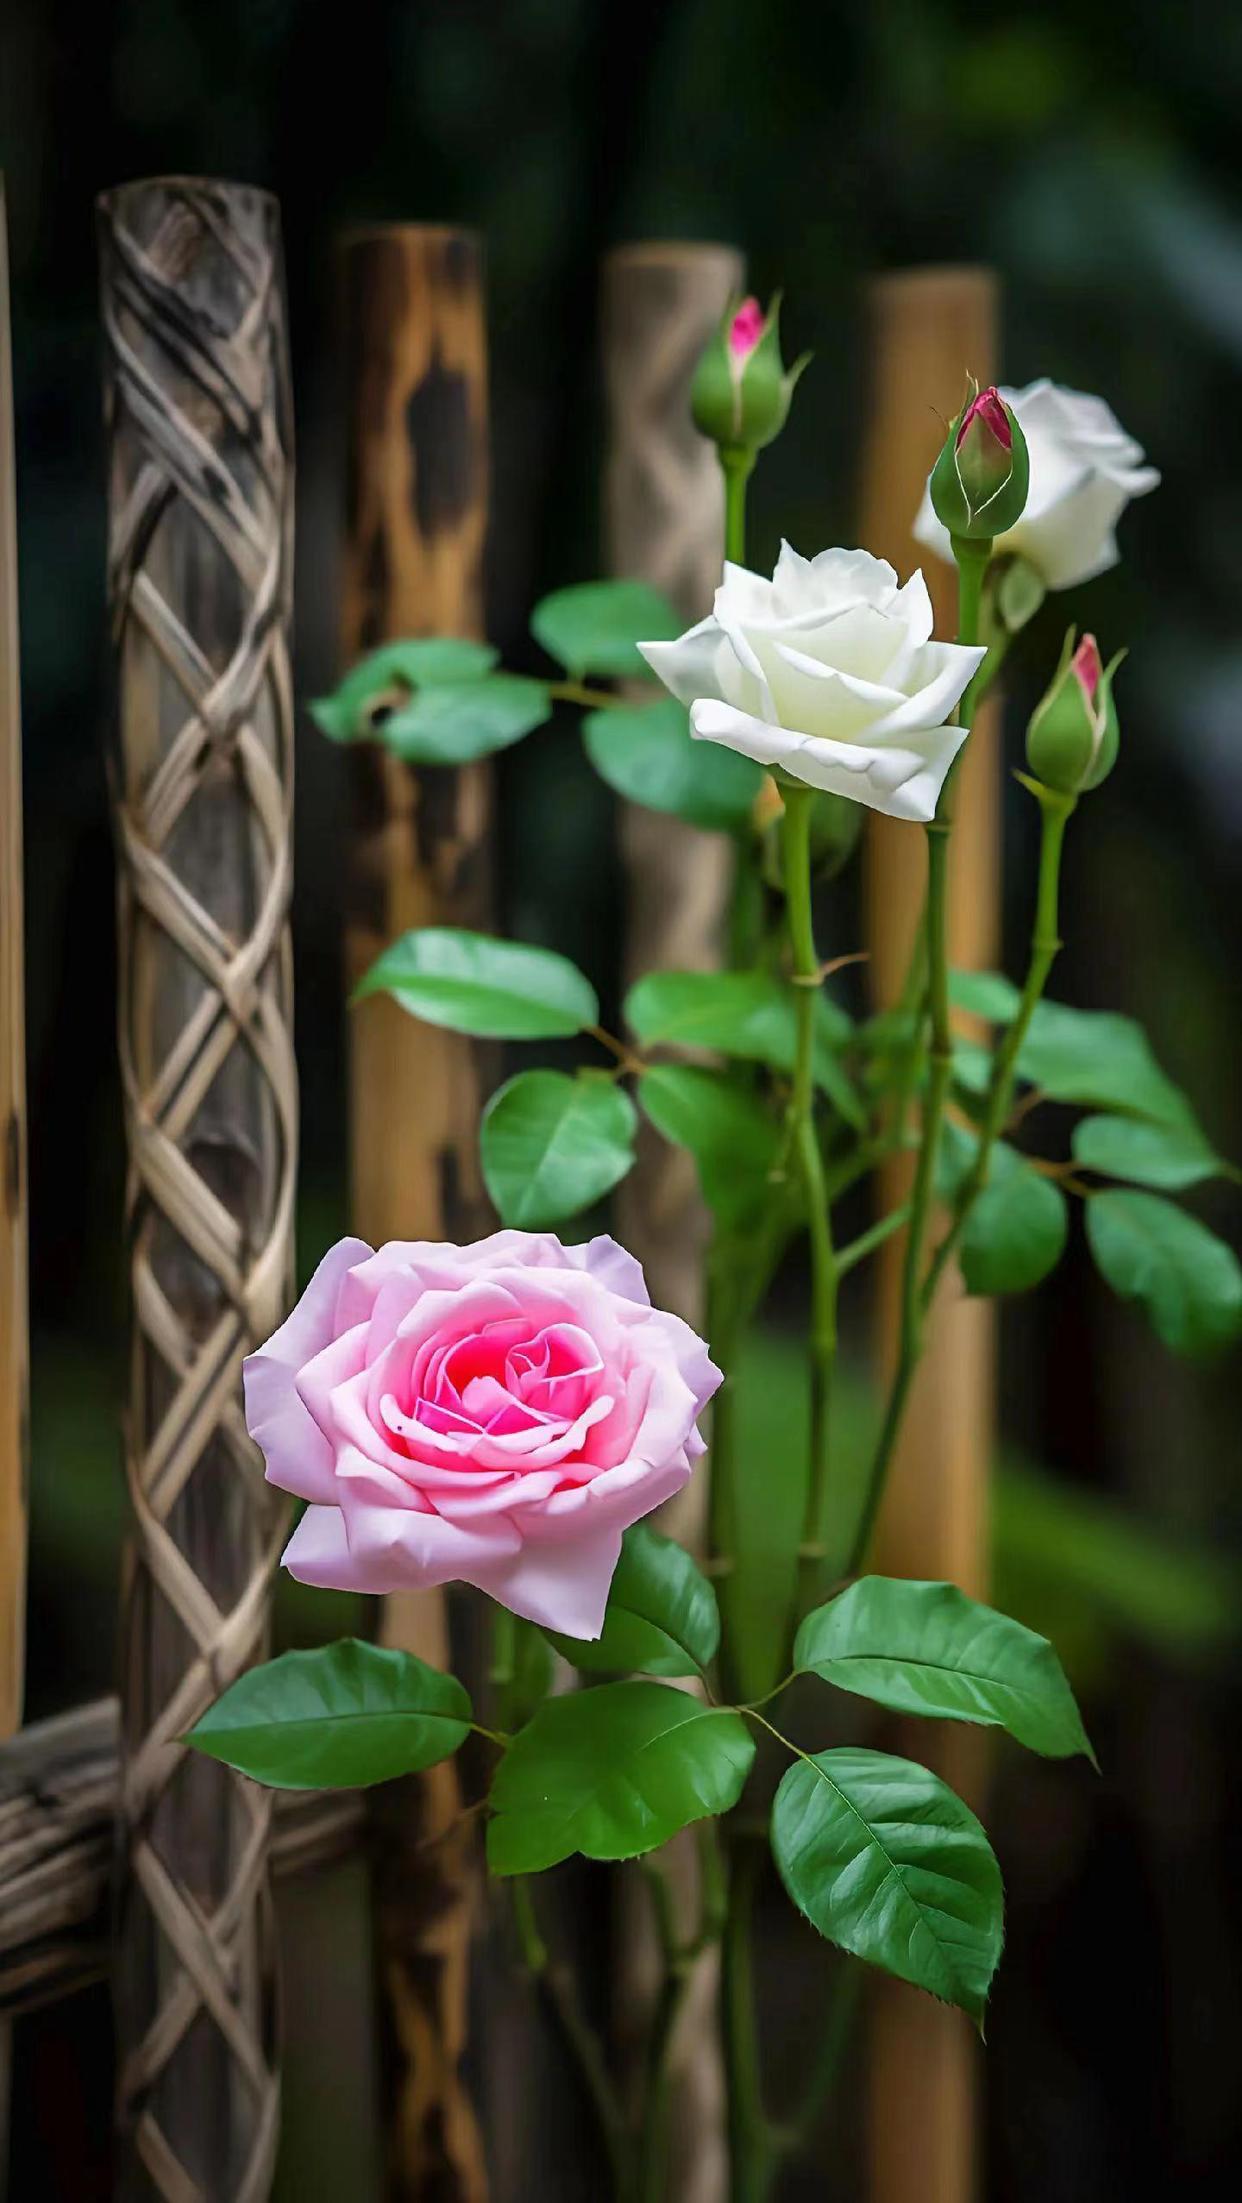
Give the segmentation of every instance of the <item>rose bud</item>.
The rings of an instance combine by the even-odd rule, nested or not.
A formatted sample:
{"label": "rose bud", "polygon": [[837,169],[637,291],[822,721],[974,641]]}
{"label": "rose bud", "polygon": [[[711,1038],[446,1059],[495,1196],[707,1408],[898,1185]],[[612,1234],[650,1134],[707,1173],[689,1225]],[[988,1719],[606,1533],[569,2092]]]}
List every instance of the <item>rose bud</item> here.
{"label": "rose bud", "polygon": [[1045,786],[1071,797],[1098,786],[1112,769],[1118,755],[1119,729],[1112,694],[1112,680],[1125,652],[1117,654],[1107,667],[1103,667],[1095,637],[1087,633],[1076,645],[1075,629],[1069,629],[1057,673],[1028,724],[1025,753],[1031,774]]}
{"label": "rose bud", "polygon": [[779,335],[780,297],[776,293],[766,314],[753,296],[731,304],[697,366],[691,389],[691,408],[696,427],[722,449],[754,454],[773,440],[786,422],[794,386],[811,357],[807,352],[786,371],[781,358]]}
{"label": "rose bud", "polygon": [[1029,462],[1025,438],[1013,412],[993,386],[981,391],[972,386],[965,405],[952,425],[930,479],[930,495],[935,514],[952,538],[987,541],[1013,528],[1026,504],[1029,482]]}

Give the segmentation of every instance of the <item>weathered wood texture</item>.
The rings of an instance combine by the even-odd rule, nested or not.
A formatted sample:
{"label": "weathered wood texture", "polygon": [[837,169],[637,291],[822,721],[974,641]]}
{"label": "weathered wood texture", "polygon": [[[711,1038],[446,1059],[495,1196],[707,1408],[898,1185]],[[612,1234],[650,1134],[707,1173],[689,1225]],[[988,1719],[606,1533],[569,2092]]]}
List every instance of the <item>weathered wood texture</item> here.
{"label": "weathered wood texture", "polygon": [[[604,485],[606,562],[610,574],[649,581],[668,596],[689,624],[708,611],[720,579],[723,550],[723,488],[715,450],[696,430],[689,411],[690,384],[701,353],[745,277],[741,254],[726,245],[638,243],[613,250],[603,265],[602,328],[608,438]],[[733,863],[731,841],[660,813],[625,804],[619,820],[626,895],[623,977],[627,985],[653,969],[712,969],[720,966]],[[642,1262],[653,1299],[701,1327],[703,1260],[710,1231],[692,1159],[643,1126],[636,1165],[618,1195],[618,1233]],[[674,2122],[671,2180],[681,2203],[714,2203],[727,2189],[722,2077],[715,2023],[719,1959],[712,1951],[701,1960],[683,2011],[673,2055]],[[621,1972],[629,2023],[637,2032],[658,1990],[659,1956],[640,1891],[627,1911]],[[690,1932],[699,1907],[697,1847],[685,1836],[667,1849],[667,1868],[679,1914]],[[662,1514],[662,1527],[694,1548],[704,1537],[706,1484],[698,1478]]]}
{"label": "weathered wood texture", "polygon": [[[481,633],[488,478],[486,348],[481,247],[467,232],[419,226],[387,226],[348,235],[341,256],[348,373],[348,503],[341,641],[345,662],[398,637]],[[394,2195],[477,2203],[486,2190],[482,2141],[465,2081],[471,1932],[479,1895],[474,1830],[457,1828],[461,1797],[459,1769],[449,1761],[420,1779],[404,1811],[381,1813],[377,1926],[388,2017],[390,2190]],[[468,1240],[492,1227],[477,1159],[477,1118],[493,1081],[491,1053],[464,1037],[417,1022],[386,998],[370,998],[350,1015],[352,1223],[373,1244],[392,1237]],[[376,747],[359,745],[349,758],[354,779],[346,958],[351,985],[389,942],[410,928],[436,923],[486,929],[491,919],[491,772],[485,763],[454,770],[409,768]],[[451,1664],[449,1601],[439,1592],[396,1596],[385,1602],[382,1636],[441,1667]]]}
{"label": "weathered wood texture", "polygon": [[127,1222],[134,1323],[125,1454],[133,1517],[122,1610],[122,1867],[117,1980],[119,2095],[127,2193],[170,2198],[261,2199],[270,2183],[278,2126],[273,1940],[265,1874],[271,1795],[185,1748],[178,1739],[229,1682],[265,1650],[271,1580],[285,1519],[243,1425],[240,1361],[280,1320],[290,1299],[297,1115],[288,934],[293,727],[287,646],[291,580],[292,454],[278,210],[271,197],[243,186],[176,177],[124,186],[99,201],[110,485],[109,588],[120,710],[111,763],[119,890],[119,1042],[129,1156]]}
{"label": "weathered wood texture", "polygon": [[[957,615],[953,569],[916,545],[910,532],[925,481],[971,371],[985,384],[995,371],[997,287],[986,270],[945,268],[882,276],[870,288],[872,409],[865,459],[861,542],[905,574],[921,563],[934,599],[937,635],[952,636]],[[936,1305],[878,1529],[877,1564],[892,1574],[952,1579],[976,1596],[986,1591],[987,1492],[994,1431],[995,1322],[988,1303],[964,1298],[956,1269],[950,1265]],[[870,2061],[870,2203],[967,2203],[977,2190],[977,2048],[960,2016],[898,1983],[883,1982],[875,1996]],[[981,714],[959,777],[949,890],[950,957],[956,965],[988,967],[996,960],[999,931],[999,723],[990,707]],[[891,1004],[900,993],[927,881],[924,837],[909,825],[874,817],[868,820],[866,848],[867,938],[876,1003]],[[876,1358],[882,1375],[892,1367],[898,1331],[902,1247],[892,1239],[879,1259]],[[978,1778],[978,1753],[970,1737],[937,1739],[936,1763],[947,1779],[969,1790]],[[884,1207],[905,1198],[909,1172],[899,1165],[884,1173]],[[921,1734],[918,1755],[932,1756]]]}
{"label": "weathered wood texture", "polygon": [[[720,576],[723,552],[723,491],[714,447],[696,431],[689,413],[689,387],[699,356],[745,275],[741,256],[729,246],[658,244],[626,245],[607,256],[603,280],[603,349],[608,436],[604,491],[606,561],[610,574],[646,580],[665,592],[689,624],[709,610]],[[733,861],[731,841],[666,815],[623,804],[620,825],[626,889],[624,976],[627,984],[652,968],[709,969],[719,966]],[[637,1166],[621,1190],[618,1207],[621,1235],[644,1263],[653,1298],[694,1322],[702,1316],[702,1258],[709,1230],[691,1157],[643,1128]]]}
{"label": "weathered wood texture", "polygon": [[[116,1824],[121,1805],[118,1701],[110,1698],[28,1728],[0,1752],[0,2015],[31,2009],[72,1993],[107,1973],[110,1959],[109,1917]],[[359,1793],[280,1792],[275,1797],[269,1862],[275,1874],[304,1873],[335,1863],[357,1845],[364,1827],[364,1805]]]}

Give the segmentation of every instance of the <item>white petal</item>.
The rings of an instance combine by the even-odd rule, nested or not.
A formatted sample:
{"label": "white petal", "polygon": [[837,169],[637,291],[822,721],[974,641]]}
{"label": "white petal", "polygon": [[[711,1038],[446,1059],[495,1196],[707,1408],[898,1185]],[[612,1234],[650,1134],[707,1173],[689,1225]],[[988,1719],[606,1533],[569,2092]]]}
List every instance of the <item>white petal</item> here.
{"label": "white petal", "polygon": [[797,733],[763,723],[713,699],[697,703],[691,714],[692,733],[699,739],[712,740],[769,766],[776,765],[812,786],[842,795],[895,818],[930,820],[948,769],[966,737],[960,727],[942,726],[919,730],[902,745],[877,746],[835,741]]}

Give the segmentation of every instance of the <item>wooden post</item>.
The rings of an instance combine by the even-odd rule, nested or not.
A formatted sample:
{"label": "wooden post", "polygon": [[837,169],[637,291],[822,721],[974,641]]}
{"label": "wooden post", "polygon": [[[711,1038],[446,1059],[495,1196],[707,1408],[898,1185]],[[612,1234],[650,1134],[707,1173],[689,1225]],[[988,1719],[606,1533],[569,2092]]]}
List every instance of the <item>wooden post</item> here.
{"label": "wooden post", "polygon": [[[690,382],[701,353],[745,276],[740,253],[722,245],[642,243],[618,248],[605,259],[603,278],[603,348],[608,440],[605,480],[605,546],[609,573],[648,581],[664,591],[689,624],[708,610],[720,578],[723,550],[723,491],[715,449],[695,430],[689,411]],[[628,984],[652,969],[718,969],[733,871],[731,840],[628,803],[619,822],[626,886],[624,978]],[[618,1199],[619,1234],[643,1264],[653,1299],[702,1328],[702,1261],[710,1230],[691,1157],[643,1129],[637,1162]],[[674,2050],[673,2085],[678,2106],[669,2187],[684,2203],[716,2203],[727,2187],[722,2078],[714,2016],[719,1984],[718,1954],[710,1951],[698,1966]],[[658,1981],[659,1960],[646,1909],[626,1922],[622,1959],[626,2001],[639,2012],[649,2009]],[[668,1869],[678,1910],[689,1925],[698,1915],[698,1853],[682,1838],[668,1848]],[[700,1478],[663,1513],[662,1525],[693,1549],[703,1543],[706,1484]]]}
{"label": "wooden post", "polygon": [[[870,295],[873,400],[864,474],[862,542],[905,574],[921,564],[932,592],[938,636],[952,636],[956,616],[953,569],[914,543],[910,531],[928,473],[962,395],[968,370],[986,384],[996,369],[996,285],[985,270],[946,267],[877,278]],[[987,1488],[993,1438],[995,1326],[988,1303],[966,1299],[951,1265],[938,1299],[878,1529],[878,1565],[892,1574],[951,1579],[978,1596],[986,1591]],[[896,1983],[882,1982],[875,1997],[870,2062],[870,2203],[968,2203],[977,2192],[977,2048],[961,2016]],[[989,967],[997,954],[999,930],[999,725],[991,709],[982,713],[961,772],[951,862],[949,910],[950,957],[955,965]],[[900,991],[925,889],[925,846],[917,828],[871,816],[866,843],[867,937],[876,1002],[891,1005]],[[901,1247],[894,1239],[881,1251],[875,1356],[882,1375],[891,1369],[898,1335]],[[947,1779],[968,1790],[978,1782],[978,1753],[965,1734],[940,1739],[936,1764]],[[882,1192],[886,1208],[906,1197],[908,1165],[888,1170]]]}
{"label": "wooden post", "polygon": [[109,588],[120,717],[110,765],[119,869],[119,1042],[129,1156],[127,1219],[133,1316],[126,1466],[133,1511],[122,1611],[122,1879],[117,1977],[119,2096],[127,2194],[260,2201],[269,2187],[278,2129],[274,1957],[265,1865],[272,1796],[178,1741],[206,1707],[266,1646],[270,1582],[287,1524],[241,1415],[241,1358],[279,1322],[291,1296],[297,1115],[288,937],[293,726],[287,648],[291,584],[292,458],[278,206],[266,193],[216,181],[170,178],[127,184],[99,201],[110,493]]}
{"label": "wooden post", "polygon": [[[663,590],[690,624],[708,611],[720,579],[723,551],[723,493],[715,450],[695,429],[689,413],[689,387],[699,356],[745,276],[741,254],[728,246],[639,243],[609,253],[603,274],[603,347],[608,439],[605,481],[605,550],[609,573],[644,580]],[[625,803],[620,824],[626,887],[625,978],[627,984],[653,968],[710,969],[718,967],[734,856],[728,836],[704,832],[673,817]],[[644,1263],[653,1299],[698,1324],[702,1316],[702,1258],[709,1231],[692,1159],[644,1129],[637,1166],[623,1186],[618,1205],[621,1235]],[[684,1536],[684,1514],[669,1530]],[[698,1482],[687,1489],[700,1504]]]}
{"label": "wooden post", "polygon": [[[0,1738],[11,1735],[20,1724],[23,1703],[28,1450],[27,1192],[23,958],[24,932],[21,735],[15,479],[6,212],[3,178],[0,174]],[[10,2028],[0,2021],[0,2200],[7,2192]]]}
{"label": "wooden post", "polygon": [[[413,225],[380,227],[348,235],[342,249],[348,371],[349,484],[341,651],[346,662],[394,637],[482,633],[488,456],[482,247],[469,232]],[[395,2058],[389,2122],[391,2193],[473,2203],[487,2192],[482,2143],[462,2072],[467,2033],[470,1943],[475,1881],[471,1830],[448,1835],[461,1811],[460,1777],[448,1761],[419,1780],[420,1811],[395,1820],[378,1876],[378,1932]],[[464,1037],[419,1023],[386,998],[376,996],[351,1013],[349,1026],[353,1224],[373,1244],[392,1237],[468,1240],[493,1227],[477,1163],[477,1119],[490,1086],[490,1053]],[[430,923],[486,929],[491,914],[489,765],[419,770],[373,746],[351,752],[355,796],[346,951],[351,985],[399,933]],[[394,1595],[383,1605],[382,1636],[440,1667],[450,1663],[448,1600],[438,1593]]]}

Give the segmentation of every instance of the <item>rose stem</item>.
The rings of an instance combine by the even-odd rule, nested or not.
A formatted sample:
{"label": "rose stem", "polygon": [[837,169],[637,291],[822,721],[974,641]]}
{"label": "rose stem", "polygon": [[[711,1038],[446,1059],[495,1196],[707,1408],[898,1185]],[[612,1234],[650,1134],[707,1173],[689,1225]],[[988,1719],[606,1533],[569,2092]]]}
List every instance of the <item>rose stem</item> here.
{"label": "rose stem", "polygon": [[1058,935],[1059,876],[1065,829],[1077,799],[1031,782],[1041,806],[1041,840],[1037,896],[1028,967],[1019,1009],[1006,1032],[994,1063],[974,1162],[965,1181],[954,1218],[937,1247],[923,1289],[924,1308],[929,1307],[943,1269],[958,1240],[974,1202],[986,1182],[993,1150],[1007,1119],[1016,1078],[1017,1060],[1035,1009],[1043,995],[1053,963],[1062,945]]}
{"label": "rose stem", "polygon": [[725,489],[725,557],[731,563],[744,564],[746,552],[746,494],[748,481],[755,464],[755,454],[742,448],[722,447],[719,454]]}
{"label": "rose stem", "polygon": [[795,1065],[788,1124],[804,1190],[811,1262],[811,1299],[808,1344],[810,1387],[809,1468],[799,1563],[798,1612],[813,1601],[825,1551],[832,1372],[836,1348],[837,1270],[823,1167],[813,1116],[813,1049],[820,971],[813,930],[810,827],[814,793],[811,788],[784,784],[783,848],[788,929],[792,953],[796,1022]]}
{"label": "rose stem", "polygon": [[624,2116],[612,2085],[598,2039],[581,2013],[572,1980],[563,1964],[552,1957],[539,1927],[527,1878],[519,1876],[509,1882],[513,1916],[525,1966],[538,1987],[559,2030],[595,2112],[606,2147],[615,2203],[627,2203],[632,2191],[629,2137]]}
{"label": "rose stem", "polygon": [[[952,1065],[952,1041],[949,1017],[947,943],[947,874],[955,779],[966,745],[964,741],[944,782],[934,818],[927,824],[928,882],[925,926],[931,1043],[928,1053],[928,1082],[902,1275],[901,1320],[897,1361],[847,1565],[847,1574],[856,1574],[865,1559],[922,1347],[925,1309],[920,1275]],[[982,591],[991,552],[991,542],[953,539],[959,579],[958,643],[974,646],[979,632]],[[959,710],[959,722],[970,729],[976,698],[968,691]]]}

